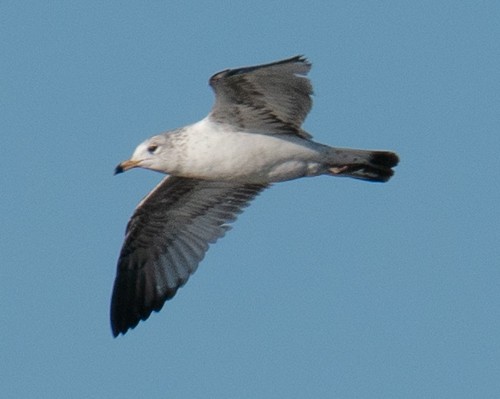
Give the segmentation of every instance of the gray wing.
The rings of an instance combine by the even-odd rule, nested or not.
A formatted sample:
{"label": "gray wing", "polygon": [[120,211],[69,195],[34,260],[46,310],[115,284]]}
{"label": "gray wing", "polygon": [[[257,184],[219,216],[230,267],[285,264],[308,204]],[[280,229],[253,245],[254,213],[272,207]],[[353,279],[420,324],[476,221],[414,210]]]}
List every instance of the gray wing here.
{"label": "gray wing", "polygon": [[260,184],[237,184],[225,182],[206,181],[170,176],[162,180],[155,188],[138,206],[128,224],[124,243],[119,257],[111,304],[111,322],[114,337],[136,326],[140,320],[146,320],[153,311],[159,311],[166,300],[174,296],[178,288],[185,284],[191,274],[195,272],[209,245],[224,235],[230,227],[227,223],[232,222],[245,206],[267,186]]}
{"label": "gray wing", "polygon": [[297,56],[292,58],[264,65],[226,70],[213,75],[209,82],[215,93],[216,97],[215,103],[209,117],[217,123],[234,125],[243,130],[256,133],[277,134],[295,134],[303,138],[312,137],[300,127],[312,106],[312,85],[306,76],[312,66],[303,56]]}

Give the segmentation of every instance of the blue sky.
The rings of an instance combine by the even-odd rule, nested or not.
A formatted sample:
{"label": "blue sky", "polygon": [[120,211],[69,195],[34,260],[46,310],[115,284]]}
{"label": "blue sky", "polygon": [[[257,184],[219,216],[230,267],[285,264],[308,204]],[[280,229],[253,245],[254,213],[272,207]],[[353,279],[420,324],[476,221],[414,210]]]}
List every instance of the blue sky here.
{"label": "blue sky", "polygon": [[[0,389],[2,397],[241,398],[272,397],[305,398],[463,398],[500,396],[500,252],[498,158],[500,147],[500,2],[410,1],[354,2],[350,1],[280,2],[274,1],[230,2],[24,2],[4,1],[0,4],[1,210],[0,236],[2,321],[0,325]],[[207,82],[210,75],[225,68],[273,61],[303,53],[313,62],[314,106],[304,126],[318,141],[335,146],[396,150],[402,159],[395,176],[387,185],[323,177],[279,184],[261,195],[239,218],[231,232],[210,250],[197,272],[165,308],[122,338],[112,339],[108,316],[111,291],[125,226],[136,204],[162,177],[157,173],[139,170],[113,177],[114,166],[129,156],[139,142],[156,133],[199,120],[209,112],[213,98]]]}

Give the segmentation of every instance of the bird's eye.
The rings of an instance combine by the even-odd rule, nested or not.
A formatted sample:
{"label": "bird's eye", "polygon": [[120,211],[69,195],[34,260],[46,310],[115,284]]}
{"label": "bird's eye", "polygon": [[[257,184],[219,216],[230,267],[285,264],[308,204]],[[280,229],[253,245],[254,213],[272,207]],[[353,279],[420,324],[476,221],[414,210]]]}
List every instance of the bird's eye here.
{"label": "bird's eye", "polygon": [[150,154],[154,154],[158,147],[158,145],[153,145],[155,144],[148,146],[147,150]]}

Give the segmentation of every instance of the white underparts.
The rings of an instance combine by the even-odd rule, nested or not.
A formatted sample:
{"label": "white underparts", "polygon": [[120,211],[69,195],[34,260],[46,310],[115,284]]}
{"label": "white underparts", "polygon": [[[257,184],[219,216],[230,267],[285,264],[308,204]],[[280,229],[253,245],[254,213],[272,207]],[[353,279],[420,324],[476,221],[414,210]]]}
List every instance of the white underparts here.
{"label": "white underparts", "polygon": [[295,136],[277,135],[267,135],[243,132],[235,132],[226,127],[213,123],[209,120],[205,119],[175,134],[182,135],[182,150],[186,153],[181,157],[169,157],[178,159],[177,165],[169,165],[168,155],[165,159],[167,168],[183,176],[203,179],[254,182],[274,182],[288,180],[306,176],[316,175],[325,172],[326,168],[323,164],[327,147]]}

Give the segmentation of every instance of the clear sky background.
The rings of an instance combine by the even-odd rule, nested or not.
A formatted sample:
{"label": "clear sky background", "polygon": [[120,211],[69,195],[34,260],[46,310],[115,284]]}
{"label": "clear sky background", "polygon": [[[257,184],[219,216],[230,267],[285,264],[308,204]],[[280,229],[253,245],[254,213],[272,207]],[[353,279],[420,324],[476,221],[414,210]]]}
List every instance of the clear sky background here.
{"label": "clear sky background", "polygon": [[[500,1],[319,1],[315,2],[258,0],[224,2],[124,1],[1,1],[0,6],[0,206],[0,306],[0,397],[5,398],[443,398],[500,397],[500,161]],[[354,180],[322,177],[278,184],[255,200],[227,236],[211,248],[195,275],[159,313],[118,339],[112,338],[109,322],[109,301],[125,226],[136,204],[161,178],[160,174],[139,169],[113,177],[115,164],[129,157],[138,143],[151,135],[199,120],[207,114],[214,98],[206,80],[214,73],[225,68],[269,62],[304,53],[314,65],[310,75],[315,88],[314,107],[304,125],[317,141],[338,146],[396,150],[402,159],[395,176],[388,184],[371,184]]]}

